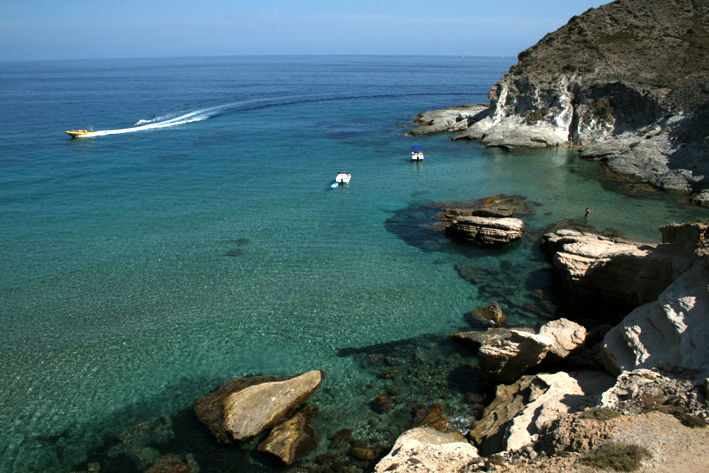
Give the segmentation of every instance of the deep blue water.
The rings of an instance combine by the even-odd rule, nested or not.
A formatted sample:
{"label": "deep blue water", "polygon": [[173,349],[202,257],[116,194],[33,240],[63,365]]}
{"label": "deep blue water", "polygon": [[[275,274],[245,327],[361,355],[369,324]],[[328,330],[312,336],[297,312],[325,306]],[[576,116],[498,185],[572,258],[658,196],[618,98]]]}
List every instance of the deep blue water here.
{"label": "deep blue water", "polygon": [[[316,422],[323,438],[344,426],[364,438],[382,435],[367,404],[388,384],[348,349],[386,344],[372,350],[397,357],[398,371],[436,377],[420,367],[435,365],[437,348],[454,364],[474,363],[452,347],[441,347],[437,340],[466,326],[464,313],[490,302],[489,295],[459,276],[456,263],[515,269],[501,279],[502,304],[514,322],[536,323],[536,315],[523,309],[547,263],[537,257],[531,240],[504,250],[469,250],[426,228],[434,219],[422,203],[510,194],[526,195],[536,210],[525,222],[533,231],[564,218],[578,218],[587,206],[592,208],[591,224],[641,240],[659,241],[659,225],[708,217],[705,210],[683,204],[681,198],[656,193],[647,198],[629,197],[601,186],[602,169],[564,149],[511,154],[437,136],[413,139],[404,135],[418,112],[486,100],[488,90],[515,62],[509,58],[384,57],[241,57],[1,63],[0,68],[0,125],[5,132],[0,151],[0,472],[63,471],[84,467],[126,429],[158,415],[185,416],[194,401],[229,379],[250,375],[286,376],[312,369],[324,369],[329,376],[313,401],[321,407]],[[453,415],[472,416],[460,396],[446,389],[455,375],[439,370],[446,379],[424,388],[406,384],[411,402],[443,402]],[[63,131],[92,125],[102,136],[70,140]],[[408,161],[411,144],[422,144],[427,158],[419,165]],[[329,189],[339,170],[352,173],[350,186]],[[270,468],[251,458],[243,461],[256,471]]]}

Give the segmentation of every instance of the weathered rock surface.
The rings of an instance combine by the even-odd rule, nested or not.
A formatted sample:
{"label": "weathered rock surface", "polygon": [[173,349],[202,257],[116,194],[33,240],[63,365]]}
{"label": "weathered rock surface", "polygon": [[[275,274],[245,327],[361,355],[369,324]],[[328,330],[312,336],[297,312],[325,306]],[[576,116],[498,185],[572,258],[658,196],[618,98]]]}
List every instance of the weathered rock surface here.
{"label": "weathered rock surface", "polygon": [[[506,328],[490,328],[485,332],[478,332],[474,331],[468,332],[463,332],[449,335],[449,338],[465,346],[476,353],[483,345],[490,345],[501,339],[507,339],[511,337],[511,331]],[[532,330],[527,330],[530,332],[535,332]]]}
{"label": "weathered rock surface", "polygon": [[602,298],[613,304],[631,308],[656,299],[676,276],[673,255],[663,251],[656,251],[656,245],[621,241],[601,235],[571,230],[557,230],[556,232],[544,235],[541,241],[541,248],[550,255],[555,272],[561,279],[567,294],[574,296],[581,301]]}
{"label": "weathered rock surface", "polygon": [[316,448],[319,442],[319,437],[312,424],[312,420],[318,410],[318,406],[309,406],[302,409],[289,419],[274,428],[266,439],[258,446],[258,450],[262,452],[269,453],[281,459],[286,465],[290,465],[300,460],[308,453]]}
{"label": "weathered rock surface", "polygon": [[574,350],[584,343],[587,333],[584,327],[567,319],[564,318],[549,322],[542,326],[539,331],[539,335],[550,339],[552,343],[546,356],[544,361],[557,362],[565,358]]}
{"label": "weathered rock surface", "polygon": [[484,463],[478,455],[477,450],[460,433],[454,432],[443,433],[434,429],[426,427],[419,427],[406,432],[399,437],[390,453],[377,464],[375,469],[375,473],[423,473],[427,472],[456,473],[470,470],[472,466]]}
{"label": "weathered rock surface", "polygon": [[325,372],[316,370],[284,379],[273,377],[243,378],[231,381],[212,393],[196,402],[194,408],[199,419],[208,426],[218,440],[224,443],[243,440],[255,436],[276,425],[289,416],[317,390],[325,376]]}
{"label": "weathered rock surface", "polygon": [[489,92],[489,111],[468,119],[469,127],[454,137],[478,140],[487,145],[508,148],[554,146],[568,142],[587,145],[581,156],[604,161],[614,171],[673,191],[696,192],[709,188],[709,62],[705,59],[709,53],[709,4],[704,0],[618,0],[574,17],[563,27],[547,35],[534,46],[519,54],[519,61]]}
{"label": "weathered rock surface", "polygon": [[470,119],[478,114],[487,110],[488,104],[469,104],[448,109],[429,111],[419,114],[415,122],[421,126],[411,130],[410,135],[422,135],[436,133],[446,133],[459,132],[464,130],[468,127],[468,123]]}
{"label": "weathered rock surface", "polygon": [[624,414],[632,415],[648,410],[653,410],[664,404],[685,407],[689,414],[696,415],[705,419],[709,419],[709,407],[706,396],[702,391],[702,386],[691,381],[691,373],[685,373],[690,379],[670,374],[666,376],[658,371],[645,369],[639,369],[631,371],[626,371],[620,374],[612,388],[603,393],[600,404],[601,406],[613,409]]}
{"label": "weathered rock surface", "polygon": [[601,372],[580,372],[573,375],[562,372],[552,374],[544,374],[525,376],[512,385],[498,385],[495,399],[485,410],[481,418],[469,433],[468,438],[476,444],[485,456],[503,451],[518,450],[533,443],[536,434],[566,413],[579,411],[596,404],[604,391],[613,385],[613,378]]}
{"label": "weathered rock surface", "polygon": [[545,357],[553,342],[549,338],[517,330],[510,330],[511,334],[510,338],[498,340],[491,344],[481,346],[478,352],[480,370],[489,378],[504,383],[511,383],[518,379],[528,368],[538,365]]}
{"label": "weathered rock surface", "polygon": [[462,239],[482,245],[499,245],[509,243],[519,239],[523,236],[524,230],[524,221],[514,218],[502,218],[471,216],[461,216],[451,222],[446,229],[447,233]]}
{"label": "weathered rock surface", "polygon": [[702,371],[705,378],[709,373],[709,296],[709,263],[701,263],[684,273],[661,294],[658,300],[638,307],[627,316],[605,336],[601,353],[604,364],[609,372],[616,374],[634,369],[658,367],[662,363]]}

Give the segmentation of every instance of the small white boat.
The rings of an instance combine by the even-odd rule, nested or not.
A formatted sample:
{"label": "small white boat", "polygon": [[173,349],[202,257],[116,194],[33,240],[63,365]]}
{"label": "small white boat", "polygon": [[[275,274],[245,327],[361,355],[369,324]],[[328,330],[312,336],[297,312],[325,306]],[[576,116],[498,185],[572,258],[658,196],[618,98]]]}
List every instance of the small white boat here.
{"label": "small white boat", "polygon": [[424,159],[424,155],[421,146],[412,146],[412,161],[421,161]]}
{"label": "small white boat", "polygon": [[351,178],[351,174],[343,172],[341,172],[337,174],[335,181],[331,186],[333,188],[337,187],[340,185],[347,184],[349,183]]}

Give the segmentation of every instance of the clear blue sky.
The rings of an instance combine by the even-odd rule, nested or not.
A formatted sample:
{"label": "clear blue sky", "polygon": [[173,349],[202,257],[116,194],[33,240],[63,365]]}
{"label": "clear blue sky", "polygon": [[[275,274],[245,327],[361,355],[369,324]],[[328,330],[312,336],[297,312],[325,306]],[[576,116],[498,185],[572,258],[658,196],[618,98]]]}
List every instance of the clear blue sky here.
{"label": "clear blue sky", "polygon": [[570,17],[609,2],[597,0],[216,0],[0,0],[0,60],[228,55],[299,54],[355,54],[512,56],[534,44],[546,34],[565,24]]}

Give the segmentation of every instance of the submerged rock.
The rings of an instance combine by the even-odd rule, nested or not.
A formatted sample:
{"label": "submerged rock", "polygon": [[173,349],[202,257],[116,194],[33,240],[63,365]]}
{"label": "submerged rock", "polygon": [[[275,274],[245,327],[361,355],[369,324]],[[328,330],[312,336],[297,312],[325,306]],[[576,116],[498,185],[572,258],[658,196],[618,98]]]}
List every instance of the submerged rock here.
{"label": "submerged rock", "polygon": [[253,378],[242,378],[228,382],[215,392],[197,401],[194,406],[197,417],[208,426],[218,440],[224,443],[230,443],[251,438],[276,425],[291,414],[311,396],[320,386],[326,372],[316,370],[288,378],[265,377]]}
{"label": "submerged rock", "polygon": [[258,450],[262,452],[269,453],[281,459],[286,465],[290,465],[300,460],[308,453],[316,448],[319,442],[319,437],[312,424],[312,419],[318,410],[317,406],[309,406],[304,408],[291,418],[277,426],[273,429],[267,438],[258,446]]}
{"label": "submerged rock", "polygon": [[498,302],[492,302],[483,308],[476,309],[470,314],[474,321],[486,325],[504,325],[507,323],[507,319]]}

